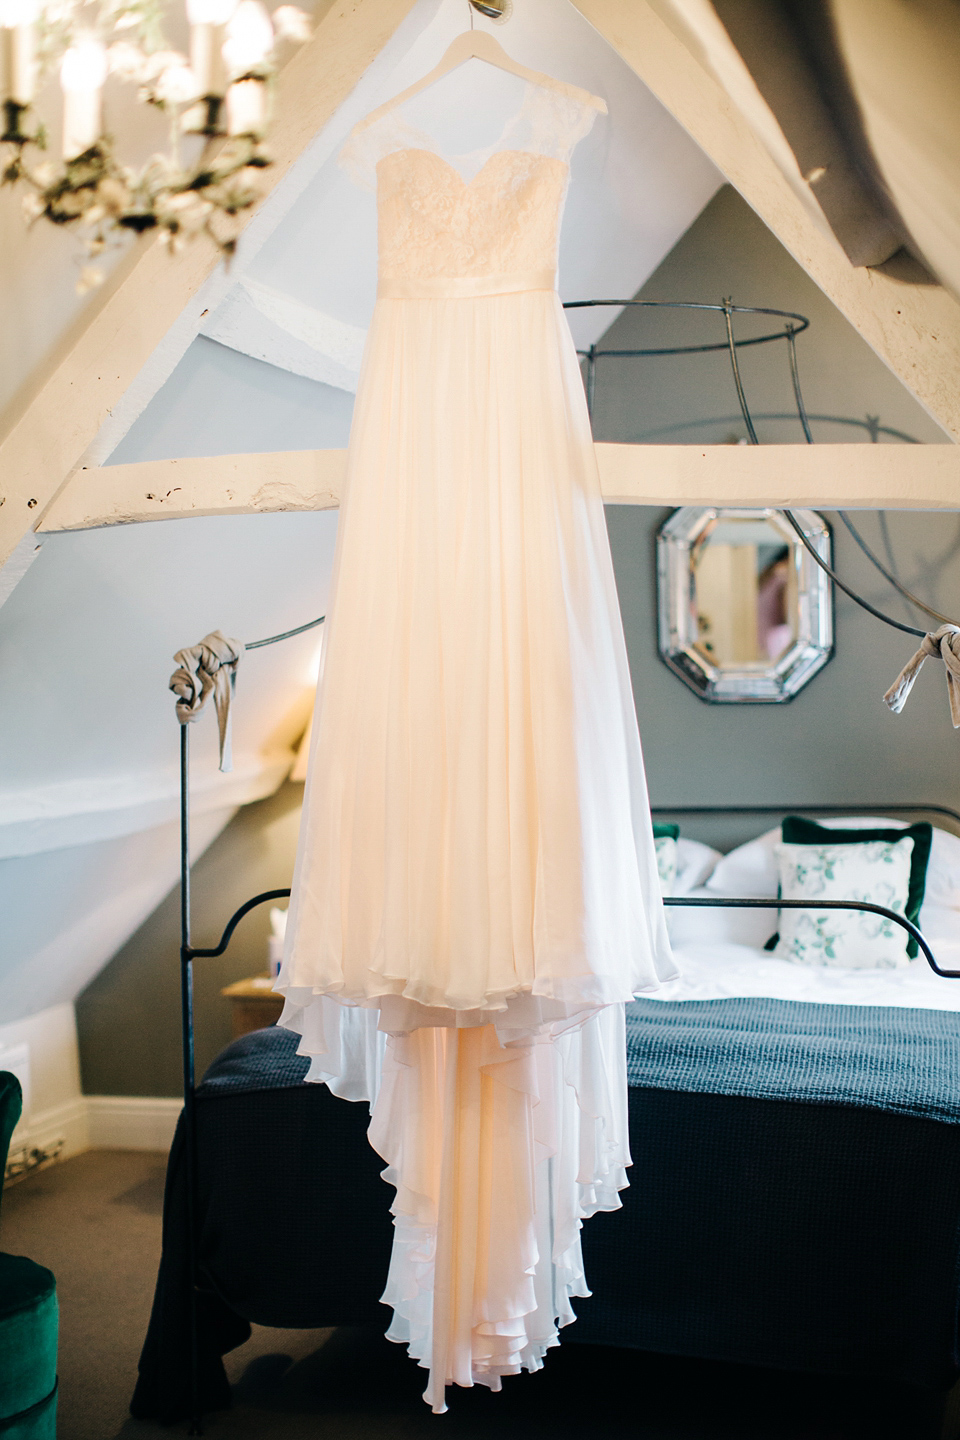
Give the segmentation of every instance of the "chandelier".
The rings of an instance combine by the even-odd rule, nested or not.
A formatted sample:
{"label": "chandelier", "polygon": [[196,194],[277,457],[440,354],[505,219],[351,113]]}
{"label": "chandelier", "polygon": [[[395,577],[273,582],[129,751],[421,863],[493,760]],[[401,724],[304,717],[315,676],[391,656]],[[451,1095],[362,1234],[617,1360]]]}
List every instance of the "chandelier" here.
{"label": "chandelier", "polygon": [[[190,32],[189,56],[171,47],[163,32],[163,0],[0,0],[0,98],[3,108],[1,185],[21,186],[26,220],[69,227],[80,235],[86,256],[77,288],[81,294],[104,280],[98,257],[125,237],[156,231],[174,252],[196,236],[204,236],[228,259],[236,247],[241,215],[261,197],[260,175],[272,163],[264,143],[269,127],[272,92],[282,46],[309,39],[310,23],[305,11],[284,3],[270,15],[260,0],[185,0]],[[167,148],[139,166],[125,165],[104,119],[104,88],[110,75],[137,87],[137,99],[166,119]],[[45,156],[51,137],[33,109],[43,80],[58,71],[64,109],[58,159]]]}

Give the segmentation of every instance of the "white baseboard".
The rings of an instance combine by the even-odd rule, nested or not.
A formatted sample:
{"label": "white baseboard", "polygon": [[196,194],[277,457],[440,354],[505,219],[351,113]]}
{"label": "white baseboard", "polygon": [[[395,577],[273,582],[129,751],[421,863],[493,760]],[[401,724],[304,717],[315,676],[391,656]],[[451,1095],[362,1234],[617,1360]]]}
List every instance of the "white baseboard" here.
{"label": "white baseboard", "polygon": [[54,1152],[61,1161],[93,1149],[111,1149],[141,1151],[168,1151],[171,1145],[182,1104],[180,1099],[161,1097],[78,1096],[60,1105],[31,1115],[28,1122],[17,1127],[10,1148],[11,1161],[23,1151]]}
{"label": "white baseboard", "polygon": [[148,1151],[167,1151],[170,1147],[182,1105],[181,1099],[162,1097],[109,1096],[86,1096],[88,1127],[88,1148]]}
{"label": "white baseboard", "polygon": [[10,1157],[22,1150],[58,1151],[60,1159],[66,1159],[90,1149],[89,1132],[89,1117],[87,1097],[77,1096],[62,1104],[31,1114],[27,1123],[18,1126],[11,1143]]}

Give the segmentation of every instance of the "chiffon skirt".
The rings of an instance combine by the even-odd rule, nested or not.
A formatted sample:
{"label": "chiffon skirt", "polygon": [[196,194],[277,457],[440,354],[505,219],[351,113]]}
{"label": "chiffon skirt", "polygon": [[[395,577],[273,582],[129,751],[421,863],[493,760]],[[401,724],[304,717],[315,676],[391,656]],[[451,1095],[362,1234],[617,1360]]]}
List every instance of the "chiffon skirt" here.
{"label": "chiffon skirt", "polygon": [[325,1082],[344,1099],[368,1101],[372,1110],[369,1141],[388,1164],[382,1177],[394,1187],[394,1244],[383,1302],[394,1309],[387,1337],[408,1346],[409,1354],[430,1372],[424,1398],[438,1414],[445,1410],[445,1386],[480,1384],[499,1390],[502,1376],[541,1368],[545,1352],[558,1343],[558,1328],[576,1320],[571,1299],[590,1294],[584,1273],[580,1234],[583,1220],[599,1211],[619,1208],[629,1156],[624,1006],[607,1006],[554,1039],[543,1036],[504,1045],[493,1026],[420,1027],[404,1035],[386,1035],[377,1028],[377,1012],[324,997],[310,1001],[305,1014],[289,996],[280,1023],[302,1031],[311,1062],[308,1079]]}
{"label": "chiffon skirt", "polygon": [[510,997],[526,997],[524,1024],[551,1021],[578,1008],[623,1001],[673,975],[663,917],[640,748],[593,446],[576,355],[555,291],[469,298],[378,300],[357,396],[289,923],[282,983],[384,1008],[390,1030],[421,1024],[473,1024],[503,1015]]}
{"label": "chiffon skirt", "polygon": [[446,1383],[499,1385],[501,1375],[538,1367],[585,1287],[578,1235],[585,1216],[618,1205],[628,1163],[623,1003],[675,974],[665,929],[643,768],[590,428],[576,356],[554,291],[468,298],[380,298],[372,323],[357,397],[280,989],[287,997],[280,1023],[300,1032],[312,1078],[372,1107],[370,1138],[396,1191],[394,1253],[384,1299],[395,1311],[389,1333],[431,1372],[425,1399],[441,1411]]}

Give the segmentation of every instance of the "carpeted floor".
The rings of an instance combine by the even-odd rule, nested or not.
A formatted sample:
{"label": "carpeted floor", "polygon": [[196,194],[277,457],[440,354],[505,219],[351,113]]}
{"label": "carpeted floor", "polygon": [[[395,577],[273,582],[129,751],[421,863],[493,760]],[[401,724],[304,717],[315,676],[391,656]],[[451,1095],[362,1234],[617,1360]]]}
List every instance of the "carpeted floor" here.
{"label": "carpeted floor", "polygon": [[[256,1328],[252,1339],[226,1360],[236,1396],[233,1410],[207,1418],[204,1432],[214,1440],[459,1440],[720,1440],[939,1440],[946,1435],[934,1405],[912,1392],[569,1344],[550,1354],[544,1372],[508,1379],[500,1396],[481,1390],[451,1391],[449,1414],[434,1418],[420,1400],[424,1377],[400,1349],[369,1330],[287,1331]],[[3,1197],[0,1243],[5,1251],[27,1254],[56,1272],[61,1308],[59,1440],[157,1440],[186,1433],[186,1426],[166,1428],[129,1419],[127,1408],[151,1303],[159,1252],[165,1156],[104,1151],[88,1153],[12,1186]]]}

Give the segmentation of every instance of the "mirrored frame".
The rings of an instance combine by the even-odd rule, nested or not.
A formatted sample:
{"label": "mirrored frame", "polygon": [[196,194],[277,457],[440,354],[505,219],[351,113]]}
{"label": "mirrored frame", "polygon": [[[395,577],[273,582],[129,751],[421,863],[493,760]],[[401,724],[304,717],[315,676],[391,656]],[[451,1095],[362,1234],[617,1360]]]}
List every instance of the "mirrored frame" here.
{"label": "mirrored frame", "polygon": [[[832,583],[801,542],[782,511],[770,508],[688,506],[676,510],[661,527],[657,538],[658,580],[658,650],[666,665],[706,703],[782,703],[790,700],[828,663],[834,648]],[[756,637],[760,593],[776,566],[784,611],[782,627],[772,626],[755,642],[738,647],[721,625],[704,616],[701,595],[708,575],[704,562],[713,541],[712,560],[718,543],[730,549],[728,560],[751,564],[755,589],[752,625]],[[830,526],[814,511],[795,508],[792,512],[819,556],[832,566]],[[737,566],[728,565],[726,573],[713,564],[710,580],[716,594],[728,596],[728,610],[734,606]],[[769,642],[770,656],[758,654],[764,642]]]}

